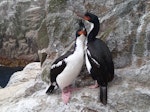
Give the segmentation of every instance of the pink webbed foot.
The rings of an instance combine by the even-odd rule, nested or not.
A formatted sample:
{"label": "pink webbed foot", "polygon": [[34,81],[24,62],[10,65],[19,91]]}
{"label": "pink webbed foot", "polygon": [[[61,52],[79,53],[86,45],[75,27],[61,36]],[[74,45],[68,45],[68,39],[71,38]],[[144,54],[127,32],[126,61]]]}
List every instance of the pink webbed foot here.
{"label": "pink webbed foot", "polygon": [[99,85],[96,80],[95,83],[96,84],[89,86],[89,88],[94,89],[99,87]]}
{"label": "pink webbed foot", "polygon": [[62,99],[65,104],[67,104],[68,103],[70,98],[71,92],[69,91],[65,92],[67,91],[63,92],[65,91],[62,91]]}
{"label": "pink webbed foot", "polygon": [[68,103],[71,96],[71,92],[78,90],[80,89],[78,88],[71,88],[71,86],[69,86],[65,88],[62,90],[62,99],[65,104],[67,104]]}

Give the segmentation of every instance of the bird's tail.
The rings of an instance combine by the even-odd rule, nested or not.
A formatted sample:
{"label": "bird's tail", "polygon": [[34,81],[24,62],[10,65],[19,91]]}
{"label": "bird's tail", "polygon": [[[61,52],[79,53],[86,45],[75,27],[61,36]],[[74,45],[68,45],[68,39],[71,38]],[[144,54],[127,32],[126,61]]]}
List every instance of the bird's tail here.
{"label": "bird's tail", "polygon": [[107,86],[100,86],[100,100],[105,106],[107,103]]}
{"label": "bird's tail", "polygon": [[48,95],[52,93],[55,87],[55,86],[52,85],[47,89],[46,94],[48,94]]}

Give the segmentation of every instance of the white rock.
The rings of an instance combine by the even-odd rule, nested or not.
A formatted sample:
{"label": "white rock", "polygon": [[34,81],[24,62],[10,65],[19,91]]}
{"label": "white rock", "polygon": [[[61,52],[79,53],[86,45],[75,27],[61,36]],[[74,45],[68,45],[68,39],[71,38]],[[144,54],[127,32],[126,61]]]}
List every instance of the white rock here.
{"label": "white rock", "polygon": [[[109,112],[124,111],[134,111],[139,112],[137,111],[145,112],[149,110],[150,108],[149,106],[150,102],[150,93],[149,86],[145,83],[141,82],[143,83],[138,82],[138,80],[131,80],[126,74],[130,73],[136,75],[132,75],[132,77],[135,77],[139,75],[139,74],[138,75],[134,73],[135,69],[127,68],[129,69],[116,70],[117,75],[113,81],[109,84],[108,89],[108,105],[106,106],[102,105],[98,100],[99,93],[99,89],[92,89],[92,90],[85,86],[81,87],[80,90],[74,91],[71,96],[70,102],[66,105],[62,102],[61,96],[61,92],[57,90],[54,94],[49,95],[49,96],[45,94],[46,89],[48,85],[45,83],[41,81],[40,74],[41,70],[40,65],[40,63],[35,62],[37,63],[32,63],[26,66],[23,70],[24,71],[14,73],[14,74],[11,78],[9,83],[6,88],[2,89],[0,89],[0,112],[72,112],[91,111],[100,112],[98,111],[106,112],[111,111]],[[149,70],[146,68],[150,65],[146,65],[138,69],[143,71],[142,73],[145,73],[144,70]],[[137,73],[141,73],[141,72],[137,72]]]}

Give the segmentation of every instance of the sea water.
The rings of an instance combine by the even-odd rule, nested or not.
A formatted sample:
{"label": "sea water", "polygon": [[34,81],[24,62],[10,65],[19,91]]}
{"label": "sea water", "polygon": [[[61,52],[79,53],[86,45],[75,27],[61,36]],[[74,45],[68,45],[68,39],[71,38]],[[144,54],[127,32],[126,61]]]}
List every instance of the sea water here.
{"label": "sea water", "polygon": [[6,86],[9,81],[10,78],[13,73],[19,71],[23,70],[23,67],[10,67],[0,66],[0,86],[3,88]]}

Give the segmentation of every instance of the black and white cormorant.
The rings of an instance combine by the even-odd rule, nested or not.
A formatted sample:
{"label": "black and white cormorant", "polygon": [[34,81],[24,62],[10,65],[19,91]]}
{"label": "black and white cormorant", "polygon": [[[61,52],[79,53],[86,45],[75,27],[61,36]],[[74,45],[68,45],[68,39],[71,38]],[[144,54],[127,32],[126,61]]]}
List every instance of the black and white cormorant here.
{"label": "black and white cormorant", "polygon": [[79,24],[79,30],[77,30],[76,35],[75,47],[74,51],[65,53],[65,54],[61,56],[57,59],[55,61],[52,65],[50,71],[50,80],[51,84],[47,90],[46,93],[48,94],[52,93],[56,85],[57,86],[62,90],[62,98],[64,103],[68,103],[72,89],[71,90],[70,85],[73,81],[79,74],[83,65],[84,59],[84,53],[85,41],[87,33],[84,25],[82,21],[80,21]]}
{"label": "black and white cormorant", "polygon": [[77,15],[81,17],[89,23],[90,23],[91,27],[91,28],[88,34],[86,50],[85,54],[86,56],[86,66],[89,73],[92,77],[98,84],[96,84],[93,86],[91,87],[95,88],[99,86],[100,86],[100,100],[105,106],[107,103],[107,88],[108,82],[112,81],[114,77],[114,64],[113,62],[111,53],[109,49],[105,43],[100,39],[96,38],[96,37],[98,33],[100,28],[100,24],[97,16],[91,13],[87,12],[83,15],[77,12]]}

